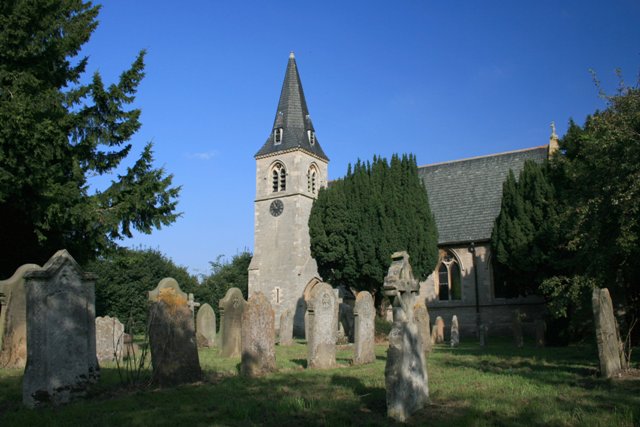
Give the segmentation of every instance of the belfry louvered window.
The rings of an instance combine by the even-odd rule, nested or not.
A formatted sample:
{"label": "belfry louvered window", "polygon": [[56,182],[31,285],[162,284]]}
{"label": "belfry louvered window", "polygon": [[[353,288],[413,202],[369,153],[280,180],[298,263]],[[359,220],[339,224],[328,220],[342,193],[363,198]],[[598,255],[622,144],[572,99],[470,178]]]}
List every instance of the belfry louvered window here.
{"label": "belfry louvered window", "polygon": [[286,170],[282,164],[278,162],[273,166],[271,174],[272,176],[272,192],[285,191],[286,189]]}
{"label": "belfry louvered window", "polygon": [[308,192],[313,193],[311,194],[316,194],[317,190],[317,169],[315,165],[311,165],[307,173],[307,183],[308,189],[307,187]]}
{"label": "belfry louvered window", "polygon": [[276,144],[276,145],[280,144],[282,140],[283,130],[282,128],[276,128],[274,131],[274,144]]}

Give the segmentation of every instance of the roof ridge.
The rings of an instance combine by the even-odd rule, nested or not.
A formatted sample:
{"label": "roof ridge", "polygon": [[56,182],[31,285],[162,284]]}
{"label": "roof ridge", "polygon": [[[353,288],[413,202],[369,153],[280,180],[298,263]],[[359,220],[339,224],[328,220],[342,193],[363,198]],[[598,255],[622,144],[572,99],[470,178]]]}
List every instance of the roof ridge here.
{"label": "roof ridge", "polygon": [[549,145],[543,145],[521,149],[514,150],[503,152],[484,155],[477,156],[461,159],[440,162],[422,165],[417,167],[420,169],[428,167],[457,163],[485,158],[494,157],[511,154],[523,152],[536,150],[544,148],[546,149]]}

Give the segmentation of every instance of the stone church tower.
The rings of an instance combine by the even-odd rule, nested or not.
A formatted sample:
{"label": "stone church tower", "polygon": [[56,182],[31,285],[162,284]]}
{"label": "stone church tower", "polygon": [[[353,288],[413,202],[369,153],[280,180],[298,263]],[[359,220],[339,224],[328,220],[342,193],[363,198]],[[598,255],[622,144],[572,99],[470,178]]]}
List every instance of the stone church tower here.
{"label": "stone church tower", "polygon": [[327,185],[328,175],[328,159],[319,144],[307,107],[294,55],[290,53],[289,59],[273,126],[266,142],[256,154],[256,197],[254,207],[254,253],[249,268],[249,296],[258,291],[262,292],[271,302],[275,312],[277,326],[281,314],[287,309],[295,310],[294,329],[298,335],[304,328],[304,305],[303,294],[306,286],[313,278],[318,276],[316,261],[311,257],[308,221],[312,205],[320,188]]}

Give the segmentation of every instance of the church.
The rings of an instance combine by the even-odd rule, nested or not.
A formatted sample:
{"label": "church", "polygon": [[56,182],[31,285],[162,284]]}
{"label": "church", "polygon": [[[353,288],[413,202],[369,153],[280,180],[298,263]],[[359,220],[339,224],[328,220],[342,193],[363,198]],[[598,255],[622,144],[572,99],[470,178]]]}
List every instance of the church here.
{"label": "church", "polygon": [[[524,315],[525,329],[532,329],[533,322],[541,318],[544,312],[544,302],[538,297],[505,298],[499,285],[494,284],[491,263],[490,239],[494,221],[500,210],[503,183],[511,169],[518,176],[526,160],[542,162],[557,148],[557,137],[553,131],[549,144],[525,149],[428,165],[419,167],[419,174],[427,189],[430,206],[435,218],[439,237],[439,260],[434,271],[420,286],[420,298],[426,302],[432,322],[440,315],[448,326],[454,313],[459,318],[461,335],[474,336],[482,324],[492,334],[508,334],[514,310],[519,310]],[[254,253],[249,268],[249,296],[260,291],[271,301],[278,322],[281,314],[287,309],[294,310],[294,332],[301,336],[304,330],[305,296],[321,279],[318,275],[316,261],[311,257],[308,223],[311,208],[320,188],[327,187],[329,159],[321,147],[309,114],[294,54],[290,53],[273,126],[266,141],[255,155],[256,165],[256,195],[254,205]]]}

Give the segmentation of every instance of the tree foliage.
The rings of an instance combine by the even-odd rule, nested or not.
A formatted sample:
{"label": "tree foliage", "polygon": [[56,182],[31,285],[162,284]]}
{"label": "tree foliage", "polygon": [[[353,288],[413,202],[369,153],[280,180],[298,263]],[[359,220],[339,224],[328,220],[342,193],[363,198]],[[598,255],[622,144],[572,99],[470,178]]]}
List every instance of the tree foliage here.
{"label": "tree foliage", "polygon": [[0,3],[0,233],[6,243],[0,247],[0,274],[7,276],[20,264],[28,262],[44,263],[57,249],[67,248],[80,263],[89,260],[113,244],[114,240],[131,236],[132,228],[145,233],[176,221],[175,209],[179,188],[171,187],[172,177],[160,169],[153,169],[151,144],[146,145],[137,161],[122,174],[114,177],[111,185],[103,191],[90,192],[88,177],[111,175],[131,151],[130,137],[140,128],[140,109],[126,109],[134,100],[138,86],[144,75],[144,51],[140,52],[130,68],[122,73],[117,83],[106,86],[97,71],[87,84],[80,84],[88,63],[88,57],[76,58],[79,52],[97,26],[99,7],[79,0],[11,0]]}
{"label": "tree foliage", "polygon": [[414,155],[393,156],[389,163],[386,159],[374,157],[371,163],[358,161],[353,167],[349,166],[346,176],[331,183],[329,188],[321,190],[313,206],[309,220],[312,256],[316,259],[320,275],[333,285],[344,284],[358,290],[366,290],[377,296],[375,300],[380,301],[380,289],[391,261],[391,253],[405,249],[409,252],[414,273],[420,279],[426,278],[432,271],[437,261],[437,232],[434,219],[429,207],[426,189],[419,177]]}

